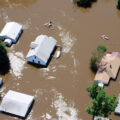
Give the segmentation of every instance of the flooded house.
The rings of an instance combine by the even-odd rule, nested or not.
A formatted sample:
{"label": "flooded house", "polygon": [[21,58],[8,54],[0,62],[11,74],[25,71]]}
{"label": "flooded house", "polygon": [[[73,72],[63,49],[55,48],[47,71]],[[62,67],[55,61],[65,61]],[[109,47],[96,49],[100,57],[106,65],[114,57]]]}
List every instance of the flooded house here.
{"label": "flooded house", "polygon": [[118,52],[114,52],[112,53],[108,53],[103,57],[99,66],[99,68],[95,76],[94,80],[107,85],[108,84],[110,79],[116,79],[118,71],[119,71],[120,63],[120,55],[119,57],[120,54]]}
{"label": "flooded house", "polygon": [[0,106],[0,111],[5,112],[5,113],[14,115],[20,117],[24,118],[24,116],[25,118],[34,100],[34,97],[32,96],[21,93],[15,91],[9,90],[8,92],[4,97]]}
{"label": "flooded house", "polygon": [[13,44],[11,43],[16,43],[21,34],[23,30],[23,29],[22,25],[19,24],[15,22],[8,22],[4,27],[0,34],[0,39],[4,41],[7,46],[11,46]]}
{"label": "flooded house", "polygon": [[51,54],[53,51],[56,45],[56,41],[53,37],[49,37],[46,35],[41,35],[37,37],[34,42],[31,42],[30,47],[30,49],[26,57],[28,62],[37,64],[41,65],[46,66],[47,63],[51,55]]}

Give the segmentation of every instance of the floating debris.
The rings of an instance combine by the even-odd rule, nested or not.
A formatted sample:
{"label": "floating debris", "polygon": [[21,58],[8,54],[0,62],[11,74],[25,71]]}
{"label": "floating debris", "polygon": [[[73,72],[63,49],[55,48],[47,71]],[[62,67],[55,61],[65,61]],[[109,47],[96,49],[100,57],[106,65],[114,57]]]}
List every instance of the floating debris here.
{"label": "floating debris", "polygon": [[54,28],[53,22],[52,21],[48,21],[50,22],[44,24],[44,26],[53,30]]}
{"label": "floating debris", "polygon": [[103,35],[100,37],[104,40],[109,40],[109,37],[105,36],[107,35]]}
{"label": "floating debris", "polygon": [[53,58],[57,59],[60,58],[61,54],[62,48],[59,44],[57,47],[56,45],[56,50],[53,56]]}

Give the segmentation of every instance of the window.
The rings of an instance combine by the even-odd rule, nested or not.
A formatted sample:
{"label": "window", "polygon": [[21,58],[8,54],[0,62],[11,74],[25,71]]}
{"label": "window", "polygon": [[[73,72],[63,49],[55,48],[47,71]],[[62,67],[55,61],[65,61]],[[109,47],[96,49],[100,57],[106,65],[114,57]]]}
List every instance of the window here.
{"label": "window", "polygon": [[40,61],[38,61],[38,64],[40,64]]}
{"label": "window", "polygon": [[33,62],[34,64],[34,59]]}
{"label": "window", "polygon": [[36,60],[36,55],[35,58]]}

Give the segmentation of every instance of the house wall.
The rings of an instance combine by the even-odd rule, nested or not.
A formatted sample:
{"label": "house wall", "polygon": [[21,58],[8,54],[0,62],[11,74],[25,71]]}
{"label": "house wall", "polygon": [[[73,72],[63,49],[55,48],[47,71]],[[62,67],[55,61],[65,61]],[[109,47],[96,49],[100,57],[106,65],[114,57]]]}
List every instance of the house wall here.
{"label": "house wall", "polygon": [[2,40],[5,40],[6,38],[6,36],[0,36],[1,41]]}
{"label": "house wall", "polygon": [[46,65],[46,63],[37,57],[35,56],[30,56],[32,57],[28,57],[27,60],[29,62],[38,64],[42,65]]}

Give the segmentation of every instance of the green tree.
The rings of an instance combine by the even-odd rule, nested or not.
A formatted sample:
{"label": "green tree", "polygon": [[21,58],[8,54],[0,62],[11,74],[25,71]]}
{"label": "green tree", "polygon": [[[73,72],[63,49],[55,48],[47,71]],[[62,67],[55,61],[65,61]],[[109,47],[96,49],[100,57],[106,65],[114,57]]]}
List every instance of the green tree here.
{"label": "green tree", "polygon": [[92,57],[90,59],[90,67],[93,72],[97,72],[98,68],[102,58],[106,53],[107,49],[105,46],[101,45],[99,45],[96,49],[96,50],[92,52]]}
{"label": "green tree", "polygon": [[94,84],[93,85],[86,88],[86,89],[89,93],[89,94],[92,99],[96,99],[96,97],[97,97],[99,93],[103,88],[102,88],[98,86],[98,82],[94,82]]}
{"label": "green tree", "polygon": [[86,7],[90,7],[91,5],[91,0],[76,0],[78,5],[79,6]]}
{"label": "green tree", "polygon": [[119,10],[120,8],[120,0],[118,0],[116,8],[117,7]]}
{"label": "green tree", "polygon": [[103,45],[98,45],[97,50],[97,51],[101,51],[106,52],[107,50],[107,48]]}
{"label": "green tree", "polygon": [[9,71],[10,67],[10,64],[9,59],[7,54],[7,50],[5,45],[4,42],[3,43],[0,39],[0,72],[1,74],[5,74]]}
{"label": "green tree", "polygon": [[106,93],[106,91],[102,88],[98,86],[98,82],[94,82],[94,83],[93,85],[88,87],[87,90],[89,92],[90,96],[92,99],[92,105],[87,107],[86,112],[87,110],[88,114],[94,115],[93,116],[94,119],[94,116],[101,116],[108,117],[108,115],[110,115],[114,110],[118,103],[116,99],[116,96],[114,95],[107,96]]}
{"label": "green tree", "polygon": [[101,51],[103,50],[99,51],[96,50],[92,52],[92,56],[90,60],[90,67],[94,73],[95,72],[98,70],[99,64],[102,58],[105,54],[105,52]]}

